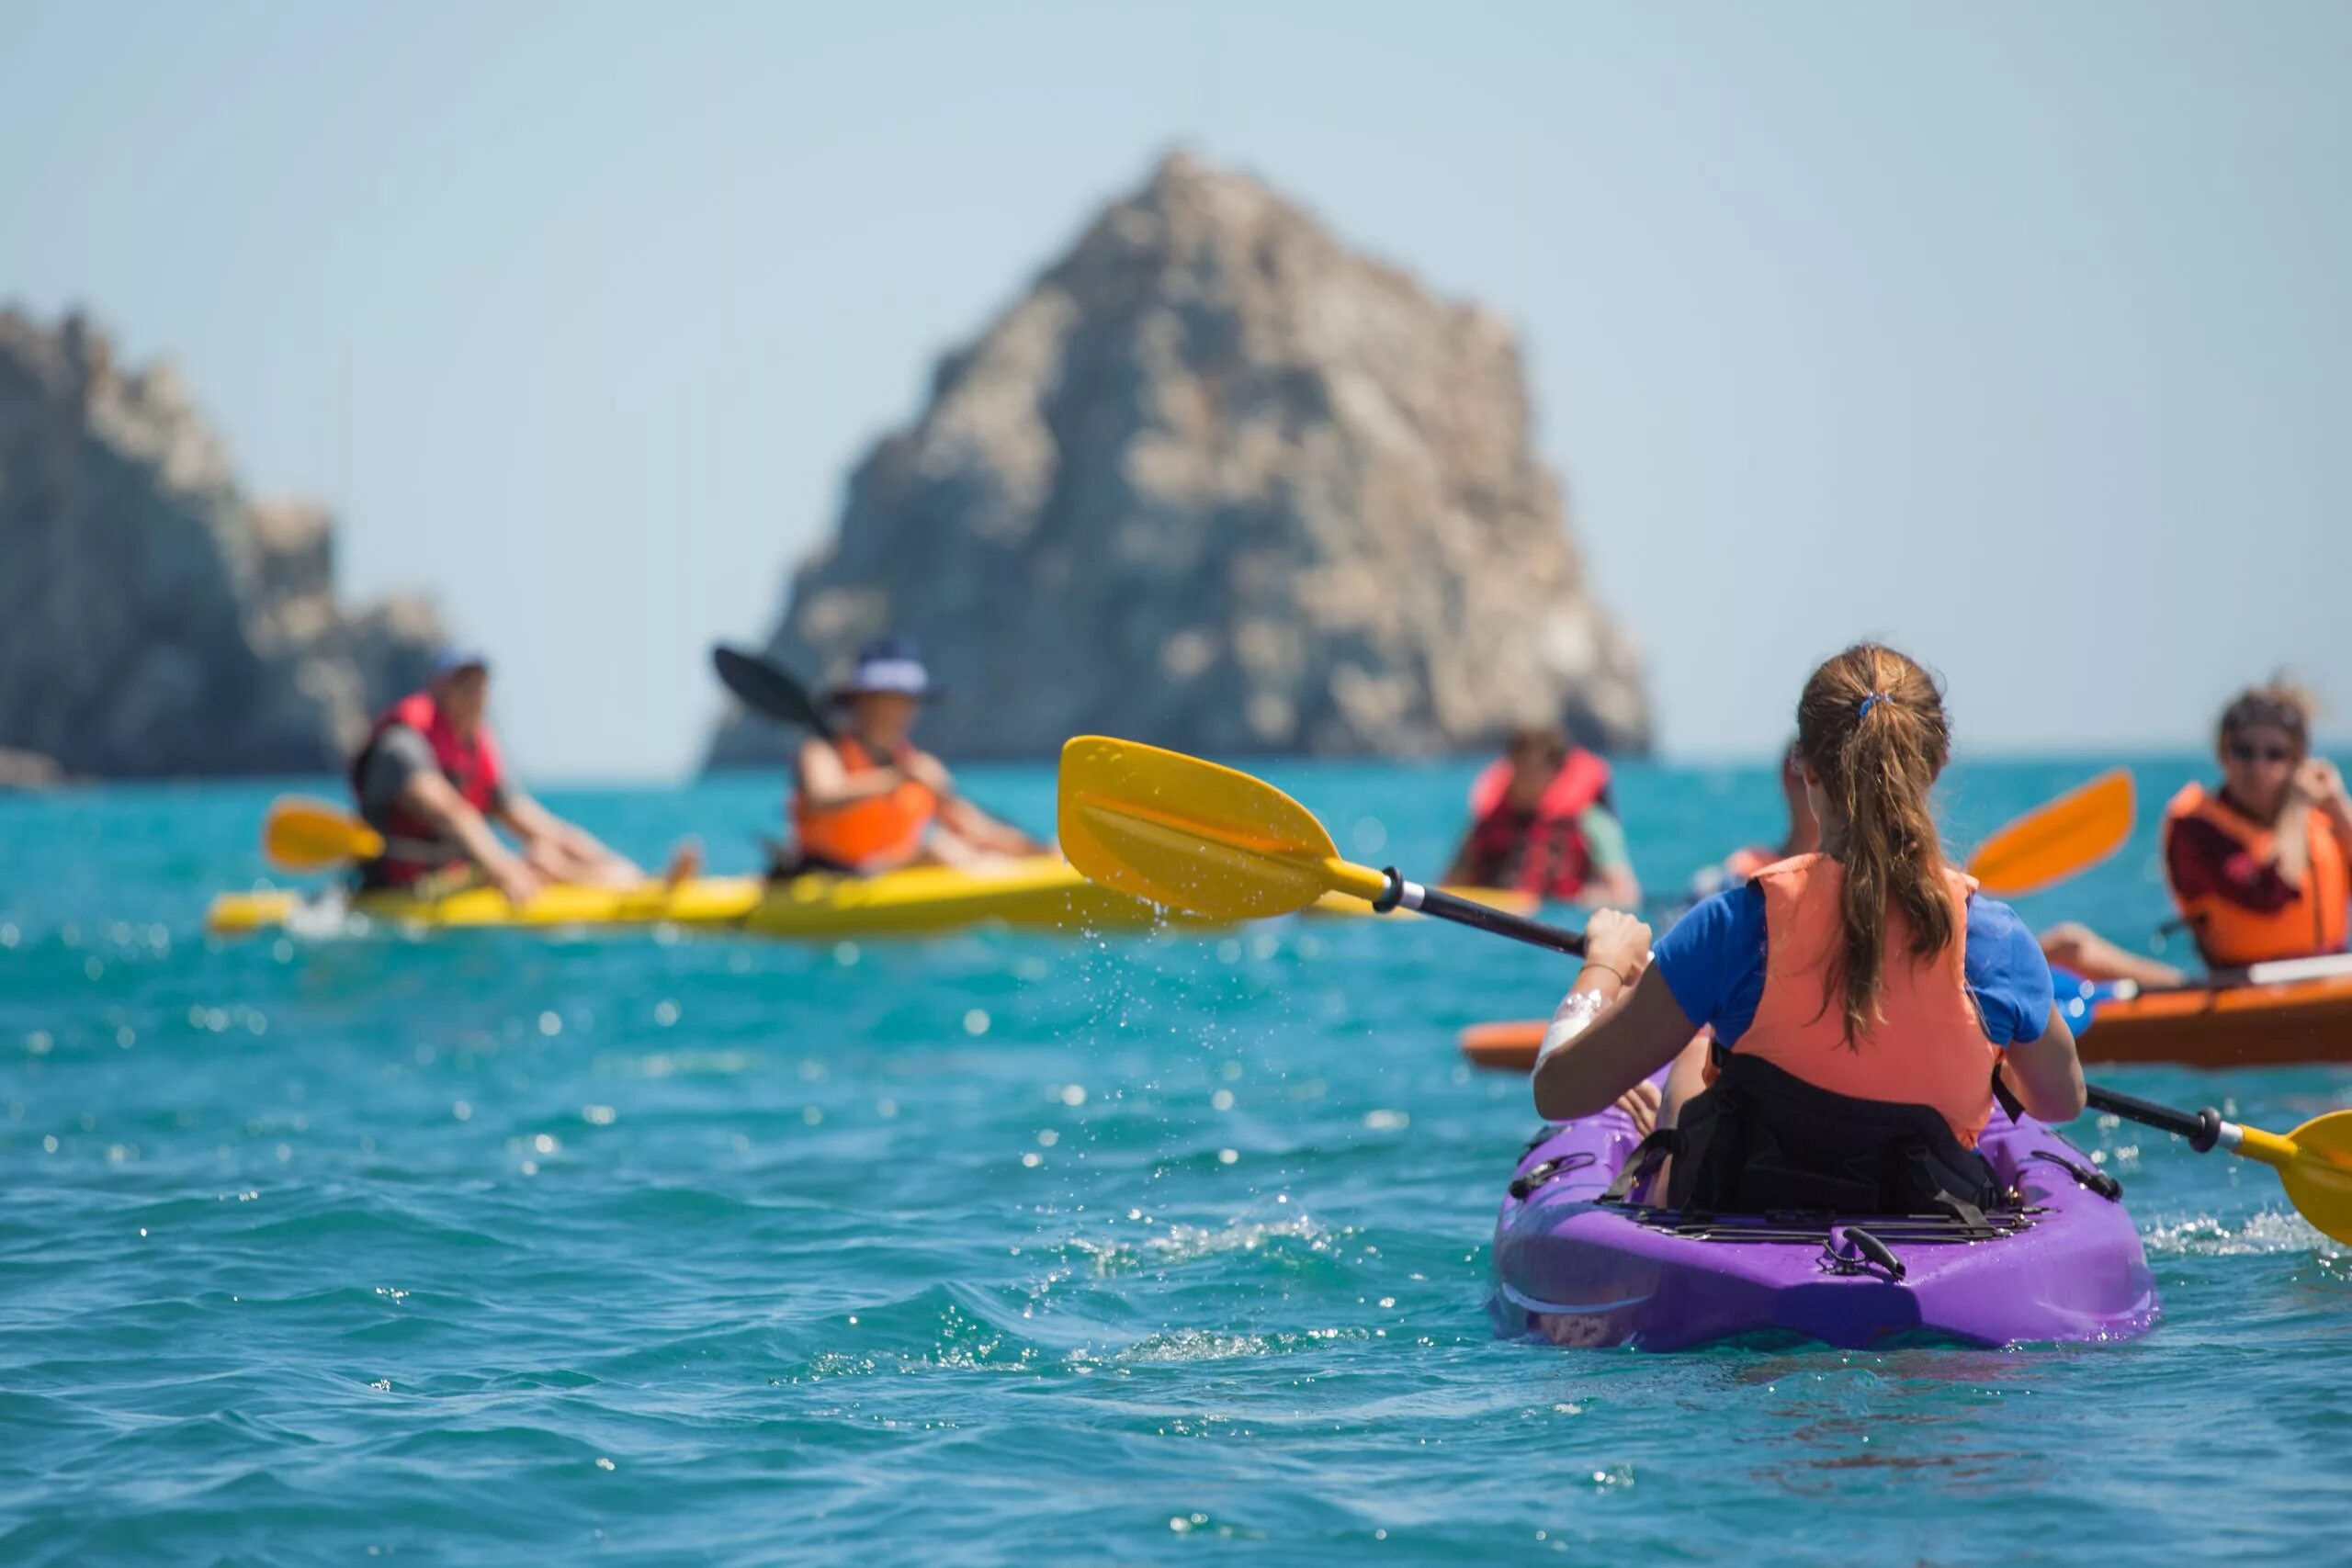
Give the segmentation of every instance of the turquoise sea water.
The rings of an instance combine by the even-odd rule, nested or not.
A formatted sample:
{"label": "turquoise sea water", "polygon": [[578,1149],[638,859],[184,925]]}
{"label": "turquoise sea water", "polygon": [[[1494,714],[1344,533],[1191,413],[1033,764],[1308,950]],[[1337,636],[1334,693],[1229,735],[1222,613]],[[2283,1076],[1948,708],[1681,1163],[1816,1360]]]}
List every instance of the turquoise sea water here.
{"label": "turquoise sea water", "polygon": [[[199,930],[208,894],[254,879],[264,786],[83,790],[0,805],[0,1562],[353,1562],[383,1554],[438,1562],[1123,1562],[2115,1560],[2341,1551],[2352,1461],[2352,1260],[2290,1215],[2267,1171],[2087,1119],[2075,1132],[2126,1185],[2165,1301],[2155,1333],[2119,1347],[2012,1350],[1574,1352],[1492,1339],[1482,1307],[1492,1213],[1532,1117],[1522,1081],[1467,1074],[1452,1048],[1461,1025],[1545,1010],[1574,971],[1549,956],[1426,921],[1274,922],[1236,931],[1082,942],[979,933],[921,944],[795,945],[650,933],[215,942]],[[1359,858],[1438,871],[1469,767],[1273,766]],[[1765,770],[1632,768],[1619,786],[1641,871],[1659,886],[1779,823]],[[733,780],[673,791],[549,793],[551,802],[648,861],[695,830],[720,870],[748,868],[774,786]],[[2183,1070],[2109,1073],[2118,1086],[2284,1127],[2352,1099],[2352,1069],[2315,1067],[2213,1078]],[[2165,914],[2146,828],[2124,856],[2027,909],[2141,939]],[[1950,837],[1961,845],[2096,768],[2055,761],[1960,769],[1946,794]],[[1042,827],[1052,784],[1045,768],[974,773],[968,787]],[[2190,765],[2143,763],[2143,819]]]}

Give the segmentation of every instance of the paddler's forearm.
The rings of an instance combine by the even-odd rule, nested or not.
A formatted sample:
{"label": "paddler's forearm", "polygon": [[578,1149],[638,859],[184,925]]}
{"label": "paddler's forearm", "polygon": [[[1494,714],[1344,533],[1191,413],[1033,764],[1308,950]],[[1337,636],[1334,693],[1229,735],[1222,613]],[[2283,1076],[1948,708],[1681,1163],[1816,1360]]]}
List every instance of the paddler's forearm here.
{"label": "paddler's forearm", "polygon": [[2310,867],[2310,851],[2308,840],[2310,813],[2300,807],[2297,800],[2290,796],[2284,821],[2278,829],[2275,838],[2274,865],[2282,879],[2295,888],[2303,887]]}

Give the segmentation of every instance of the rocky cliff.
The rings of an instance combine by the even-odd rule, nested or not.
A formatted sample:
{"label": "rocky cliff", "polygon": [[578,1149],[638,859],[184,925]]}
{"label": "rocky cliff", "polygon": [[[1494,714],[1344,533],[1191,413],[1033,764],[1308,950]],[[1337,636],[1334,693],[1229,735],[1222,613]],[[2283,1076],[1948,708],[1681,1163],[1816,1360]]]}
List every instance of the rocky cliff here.
{"label": "rocky cliff", "polygon": [[[1558,484],[1532,449],[1527,387],[1514,334],[1488,311],[1436,299],[1408,275],[1358,254],[1256,180],[1178,155],[1093,221],[1075,245],[968,346],[943,360],[917,422],[880,441],[854,469],[837,536],[797,571],[770,652],[807,674],[832,668],[859,639],[888,628],[918,636],[951,693],[927,712],[922,736],[949,756],[1047,756],[1073,732],[1105,731],[1206,752],[1410,753],[1464,749],[1526,719],[1565,716],[1582,738],[1622,749],[1646,745],[1649,717],[1634,649],[1593,599],[1566,528]],[[775,761],[789,739],[739,714],[715,738],[713,766]]]}
{"label": "rocky cliff", "polygon": [[313,772],[339,768],[372,709],[419,676],[442,634],[427,606],[404,599],[353,613],[334,594],[332,520],[305,503],[255,503],[241,491],[220,442],[201,420],[169,366],[119,367],[107,338],[78,315],[48,331],[17,311],[0,311],[0,746],[51,759],[70,774],[130,775]]}

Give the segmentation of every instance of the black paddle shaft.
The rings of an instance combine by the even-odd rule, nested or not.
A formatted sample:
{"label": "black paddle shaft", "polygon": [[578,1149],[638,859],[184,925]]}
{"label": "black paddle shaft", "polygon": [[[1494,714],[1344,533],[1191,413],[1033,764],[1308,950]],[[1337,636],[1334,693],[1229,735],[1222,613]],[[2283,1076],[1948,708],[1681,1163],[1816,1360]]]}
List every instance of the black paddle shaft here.
{"label": "black paddle shaft", "polygon": [[1393,866],[1384,869],[1389,889],[1373,907],[1383,913],[1403,907],[1434,917],[1581,958],[1586,945],[1583,934],[1533,920],[1408,881]]}
{"label": "black paddle shaft", "polygon": [[2090,1108],[2185,1137],[2198,1152],[2208,1152],[2217,1144],[2223,1121],[2217,1111],[2208,1108],[2191,1113],[2095,1085],[2087,1087],[2086,1102]]}

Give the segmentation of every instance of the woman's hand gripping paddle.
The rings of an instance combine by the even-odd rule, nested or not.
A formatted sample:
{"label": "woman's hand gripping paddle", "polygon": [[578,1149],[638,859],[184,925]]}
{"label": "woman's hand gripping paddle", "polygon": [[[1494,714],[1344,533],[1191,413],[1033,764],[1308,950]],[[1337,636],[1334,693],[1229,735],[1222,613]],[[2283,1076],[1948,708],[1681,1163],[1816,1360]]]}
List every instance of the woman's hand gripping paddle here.
{"label": "woman's hand gripping paddle", "polygon": [[318,872],[348,863],[372,861],[385,853],[386,843],[380,834],[356,817],[326,802],[288,796],[273,803],[265,822],[264,846],[266,858],[282,869],[297,872]]}
{"label": "woman's hand gripping paddle", "polygon": [[1979,846],[1965,868],[1988,896],[2007,899],[2039,891],[2075,875],[2113,853],[2129,838],[2134,813],[2134,783],[2128,769],[2117,768],[2005,825]]}
{"label": "woman's hand gripping paddle", "polygon": [[2186,1137],[2200,1154],[2217,1147],[2276,1168],[2290,1201],[2308,1222],[2337,1242],[2352,1247],[2352,1111],[2336,1111],[2308,1121],[2285,1136],[2225,1121],[2211,1108],[2190,1113],[2092,1085],[2086,1100],[2090,1108]]}
{"label": "woman's hand gripping paddle", "polygon": [[1261,918],[1300,910],[1329,891],[1365,900],[1382,913],[1402,908],[1574,955],[1583,953],[1582,936],[1408,881],[1393,868],[1378,871],[1341,859],[1329,832],[1304,807],[1271,784],[1236,770],[1138,742],[1091,736],[1072,739],[1062,750],[1057,803],[1058,831],[1064,854],[1089,880],[1163,905],[1219,920]]}

